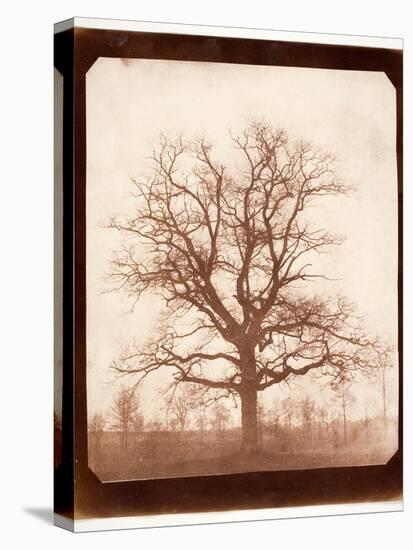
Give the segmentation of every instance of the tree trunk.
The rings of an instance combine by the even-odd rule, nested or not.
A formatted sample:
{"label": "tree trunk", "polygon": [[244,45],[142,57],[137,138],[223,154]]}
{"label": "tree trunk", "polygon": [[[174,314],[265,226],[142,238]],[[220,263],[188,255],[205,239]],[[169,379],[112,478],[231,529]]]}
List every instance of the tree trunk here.
{"label": "tree trunk", "polygon": [[251,455],[259,452],[258,424],[257,417],[257,389],[252,385],[251,387],[245,387],[241,394],[241,407],[242,429],[241,453],[245,455]]}
{"label": "tree trunk", "polygon": [[258,407],[257,406],[257,394],[256,365],[254,349],[249,346],[246,346],[240,350],[241,370],[242,379],[240,391],[241,405],[242,439],[240,452],[244,455],[251,455],[259,453]]}

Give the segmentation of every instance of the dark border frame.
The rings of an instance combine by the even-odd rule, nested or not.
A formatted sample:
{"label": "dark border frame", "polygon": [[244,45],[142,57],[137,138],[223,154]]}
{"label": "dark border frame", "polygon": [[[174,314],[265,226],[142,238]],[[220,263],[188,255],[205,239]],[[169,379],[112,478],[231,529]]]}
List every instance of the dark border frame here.
{"label": "dark border frame", "polygon": [[[63,301],[63,365],[62,462],[55,472],[55,512],[73,518],[128,516],[147,514],[184,513],[269,508],[277,507],[394,500],[402,497],[403,400],[402,337],[402,177],[402,51],[389,49],[235,38],[76,28],[55,34],[55,66],[64,77],[63,168],[64,202],[63,231],[64,262]],[[399,449],[387,465],[276,472],[261,472],[186,478],[162,479],[102,483],[88,467],[87,443],[86,352],[86,73],[98,57],[113,57],[182,60],[371,71],[384,71],[396,89],[397,113],[398,230],[399,377]]]}

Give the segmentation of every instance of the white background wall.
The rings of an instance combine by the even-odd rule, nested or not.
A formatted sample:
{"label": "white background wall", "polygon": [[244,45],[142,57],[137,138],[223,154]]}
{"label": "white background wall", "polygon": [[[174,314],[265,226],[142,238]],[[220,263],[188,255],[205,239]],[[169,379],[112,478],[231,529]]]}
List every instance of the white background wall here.
{"label": "white background wall", "polygon": [[[411,336],[405,351],[405,385],[407,396],[405,414],[406,449],[405,458],[405,513],[395,513],[278,521],[73,535],[50,526],[52,489],[52,206],[52,24],[72,15],[280,29],[287,30],[405,37],[405,210],[412,205],[411,179],[412,121],[412,29],[409,2],[398,1],[388,2],[349,0],[342,2],[305,1],[271,2],[259,0],[249,3],[210,0],[203,2],[187,1],[77,0],[54,2],[14,2],[3,5],[0,38],[2,62],[0,93],[0,130],[2,139],[0,209],[0,269],[1,371],[0,386],[1,428],[0,543],[5,548],[24,548],[33,545],[45,548],[88,548],[92,545],[110,549],[115,545],[125,548],[222,548],[309,548],[341,550],[350,548],[403,549],[411,547],[413,511],[412,438],[412,412]],[[407,251],[412,231],[412,212],[407,211],[405,227],[405,281],[413,280],[411,252]],[[405,288],[405,335],[412,334],[412,291]]]}

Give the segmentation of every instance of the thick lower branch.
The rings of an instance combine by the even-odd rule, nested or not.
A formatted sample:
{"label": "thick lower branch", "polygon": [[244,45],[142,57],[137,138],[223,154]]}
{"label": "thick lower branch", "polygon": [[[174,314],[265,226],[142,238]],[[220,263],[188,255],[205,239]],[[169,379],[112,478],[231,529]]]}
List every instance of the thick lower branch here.
{"label": "thick lower branch", "polygon": [[265,376],[271,379],[258,385],[258,389],[261,391],[275,384],[277,384],[285,380],[291,375],[305,375],[311,370],[319,368],[327,364],[330,358],[329,355],[323,355],[319,360],[308,364],[302,367],[298,368],[294,368],[285,363],[282,371],[274,371],[268,368],[263,368],[260,372],[260,376],[263,377]]}

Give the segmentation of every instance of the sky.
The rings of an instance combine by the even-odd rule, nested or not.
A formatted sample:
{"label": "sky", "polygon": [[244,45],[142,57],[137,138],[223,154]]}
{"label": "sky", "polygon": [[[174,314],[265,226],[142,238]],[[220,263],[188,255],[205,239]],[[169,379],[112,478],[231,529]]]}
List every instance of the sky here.
{"label": "sky", "polygon": [[[118,233],[104,227],[110,215],[125,213],[130,207],[131,179],[149,171],[148,156],[161,131],[167,134],[182,133],[187,137],[205,134],[214,144],[218,155],[223,161],[231,152],[228,129],[235,133],[245,127],[251,118],[265,119],[277,126],[285,128],[293,139],[303,138],[337,155],[339,171],[345,179],[357,189],[350,198],[338,197],[329,200],[312,214],[317,224],[347,237],[345,243],[332,253],[320,258],[319,269],[340,281],[322,283],[321,291],[332,295],[343,293],[355,303],[367,326],[395,345],[397,340],[397,194],[395,90],[384,73],[372,72],[153,60],[129,60],[99,58],[87,73],[87,269],[88,408],[90,413],[108,411],[120,383],[114,383],[109,367],[124,345],[133,340],[143,343],[151,334],[162,308],[160,300],[151,295],[142,296],[133,313],[128,312],[132,303],[125,294],[109,292],[110,287],[104,279],[114,249],[118,248],[121,241]],[[143,384],[142,405],[148,419],[162,416],[158,391],[168,381],[159,373]],[[380,389],[362,381],[360,388],[361,399],[353,411],[353,417],[362,414],[365,399],[374,400]],[[394,411],[397,401],[397,367],[388,373],[389,399]],[[300,380],[300,393],[316,393],[319,400],[327,399],[327,393],[312,382]],[[290,390],[285,386],[266,391],[267,404],[277,397],[286,397]]]}

